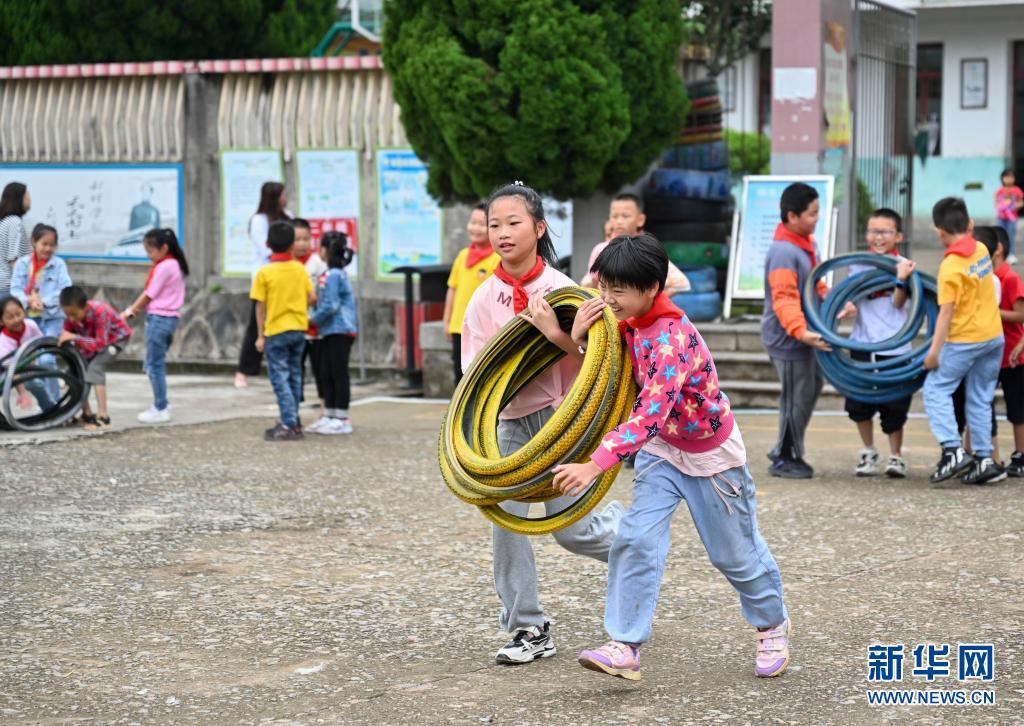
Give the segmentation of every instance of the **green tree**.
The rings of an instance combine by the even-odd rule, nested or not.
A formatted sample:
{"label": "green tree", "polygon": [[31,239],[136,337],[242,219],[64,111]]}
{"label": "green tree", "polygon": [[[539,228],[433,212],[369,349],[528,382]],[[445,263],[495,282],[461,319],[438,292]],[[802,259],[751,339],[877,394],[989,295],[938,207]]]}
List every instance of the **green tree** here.
{"label": "green tree", "polygon": [[386,3],[382,54],[393,83],[407,137],[419,156],[429,165],[429,191],[441,201],[480,199],[498,185],[517,178],[560,199],[589,195],[599,188],[611,191],[637,179],[678,132],[686,112],[685,90],[675,69],[683,27],[678,3],[664,0],[613,1],[521,0],[512,4],[484,0],[390,0]]}
{"label": "green tree", "polygon": [[333,0],[233,0],[223,3],[212,3],[201,0],[158,1],[148,0],[120,0],[114,3],[95,0],[0,0],[0,64],[8,65],[153,60],[299,56],[307,54],[330,27],[335,15]]}
{"label": "green tree", "polygon": [[770,0],[682,0],[681,3],[692,42],[707,47],[709,56],[702,62],[711,77],[717,77],[722,71],[747,55],[758,50],[763,36],[771,27],[772,10]]}

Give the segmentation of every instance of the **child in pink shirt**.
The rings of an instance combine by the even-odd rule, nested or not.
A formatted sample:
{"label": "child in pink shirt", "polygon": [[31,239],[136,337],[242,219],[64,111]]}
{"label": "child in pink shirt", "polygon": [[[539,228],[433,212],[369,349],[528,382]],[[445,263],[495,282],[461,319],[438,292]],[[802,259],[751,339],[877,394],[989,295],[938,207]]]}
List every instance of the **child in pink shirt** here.
{"label": "child in pink shirt", "polygon": [[[535,190],[518,183],[498,188],[486,203],[489,241],[502,260],[494,272],[474,293],[464,315],[461,344],[463,370],[469,369],[474,357],[504,325],[518,316],[532,323],[550,342],[565,351],[566,356],[527,385],[500,413],[496,436],[502,457],[525,445],[553,415],[555,408],[563,401],[579,370],[582,356],[569,333],[564,332],[544,295],[555,289],[574,285],[573,281],[553,268],[554,250],[545,221],[541,198]],[[496,661],[508,665],[523,664],[554,655],[556,650],[545,614],[540,604],[534,555],[529,538],[494,525],[492,532],[494,581],[502,607],[499,620],[503,629],[514,634],[512,639],[496,653]],[[553,534],[557,542],[569,551],[606,561],[617,531],[623,508],[615,501],[599,514],[591,514],[574,524]],[[503,509],[520,517],[528,516],[529,503],[511,501],[501,504]],[[544,504],[548,515],[564,510],[574,499],[563,496]]]}
{"label": "child in pink shirt", "polygon": [[588,463],[557,465],[554,485],[567,495],[580,495],[598,475],[636,453],[633,501],[624,517],[610,556],[605,628],[612,639],[602,647],[582,652],[578,662],[589,669],[634,680],[640,679],[639,646],[649,639],[668,550],[671,516],[684,499],[710,559],[739,593],[742,614],[757,629],[756,676],[778,677],[789,664],[789,623],[778,567],[757,527],[754,484],[746,465],[746,451],[727,396],[721,391],[713,358],[697,330],[663,292],[669,262],[661,244],[648,234],[625,238],[603,251],[592,269],[599,280],[601,296],[580,306],[572,337],[584,347],[586,331],[608,305],[619,321],[632,362],[632,373],[641,390],[633,408],[633,416],[606,434]]}
{"label": "child in pink shirt", "polygon": [[[603,250],[623,235],[634,236],[640,233],[646,221],[641,199],[634,194],[624,193],[615,197],[610,204],[609,217],[605,227],[606,240],[596,245],[592,251],[588,261],[587,272],[580,284],[584,287],[597,287],[597,281],[591,271],[596,260]],[[668,273],[665,284],[665,294],[670,297],[676,294],[689,291],[691,287],[689,280],[681,270],[670,261]]]}
{"label": "child in pink shirt", "polygon": [[188,265],[182,249],[173,231],[165,228],[149,230],[143,240],[146,252],[153,264],[146,281],[144,290],[134,302],[121,314],[126,321],[147,308],[145,332],[146,351],[144,368],[149,377],[154,396],[154,404],[137,416],[141,423],[162,423],[170,421],[169,404],[167,398],[166,371],[166,354],[172,342],[184,301],[185,287],[184,277],[188,275]]}
{"label": "child in pink shirt", "polygon": [[[40,329],[34,321],[26,317],[26,312],[20,300],[12,296],[0,297],[0,369],[7,369],[8,373],[13,355],[21,346],[35,339],[44,337]],[[19,408],[29,408],[31,399],[27,397],[29,393],[35,398],[41,410],[46,411],[56,405],[44,382],[38,379],[29,381],[20,388],[18,402]]]}

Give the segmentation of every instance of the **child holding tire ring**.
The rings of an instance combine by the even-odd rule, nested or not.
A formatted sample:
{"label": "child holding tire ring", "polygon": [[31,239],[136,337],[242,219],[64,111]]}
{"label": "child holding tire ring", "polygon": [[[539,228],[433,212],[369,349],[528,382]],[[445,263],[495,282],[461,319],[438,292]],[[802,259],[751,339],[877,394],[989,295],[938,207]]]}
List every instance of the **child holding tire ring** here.
{"label": "child holding tire ring", "polygon": [[[501,410],[497,430],[498,447],[503,457],[520,448],[538,433],[565,397],[579,371],[583,356],[571,336],[562,330],[552,308],[542,297],[553,290],[575,284],[555,268],[554,250],[546,223],[539,193],[519,182],[496,189],[487,202],[488,237],[501,262],[473,295],[466,309],[462,331],[462,364],[465,371],[490,339],[517,316],[531,323],[553,343],[567,353],[565,357],[541,373]],[[502,629],[514,635],[495,655],[499,664],[516,665],[555,655],[556,649],[539,597],[537,574],[532,545],[528,537],[492,524],[493,571],[496,590],[502,605],[499,620]],[[556,541],[567,550],[606,562],[624,509],[614,501],[600,513],[592,512],[568,527],[552,533]],[[529,503],[508,500],[499,506],[518,516],[528,516]],[[548,515],[563,511],[573,499],[560,497],[543,503]],[[594,320],[587,320],[585,331]]]}

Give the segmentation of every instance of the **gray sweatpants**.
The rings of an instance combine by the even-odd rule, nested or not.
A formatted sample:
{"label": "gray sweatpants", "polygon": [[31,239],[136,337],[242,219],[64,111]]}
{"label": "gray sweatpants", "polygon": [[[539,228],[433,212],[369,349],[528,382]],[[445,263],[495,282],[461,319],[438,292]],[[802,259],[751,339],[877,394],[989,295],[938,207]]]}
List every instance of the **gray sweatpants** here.
{"label": "gray sweatpants", "polygon": [[[539,601],[537,574],[530,536],[515,534],[494,524],[492,534],[494,579],[496,590],[502,605],[499,621],[503,630],[512,632],[534,626],[543,627],[545,617]],[[555,540],[568,551],[606,562],[624,511],[621,503],[612,501],[599,515],[593,511],[574,524],[553,533]],[[503,456],[523,447],[555,412],[549,407],[522,418],[499,421],[497,429],[498,446]],[[547,515],[564,510],[575,498],[565,496],[544,503]],[[509,500],[501,504],[503,509],[520,517],[528,514],[529,504]]]}
{"label": "gray sweatpants", "polygon": [[770,458],[802,459],[805,453],[804,436],[823,386],[823,377],[814,355],[809,358],[800,360],[783,360],[771,358],[782,385],[779,406],[779,430],[777,442],[769,454]]}

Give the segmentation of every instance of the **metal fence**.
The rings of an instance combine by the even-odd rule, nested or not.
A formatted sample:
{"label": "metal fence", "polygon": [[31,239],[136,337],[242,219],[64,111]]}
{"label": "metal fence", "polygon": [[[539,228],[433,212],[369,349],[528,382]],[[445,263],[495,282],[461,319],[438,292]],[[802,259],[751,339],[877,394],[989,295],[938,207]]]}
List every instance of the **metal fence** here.
{"label": "metal fence", "polygon": [[916,60],[916,16],[912,13],[870,0],[855,0],[855,115],[853,149],[853,171],[856,179],[852,190],[855,213],[851,215],[851,239],[860,247],[864,247],[864,225],[867,213],[875,208],[887,207],[899,213],[904,221],[904,252],[908,251],[912,230],[913,140],[913,97]]}

